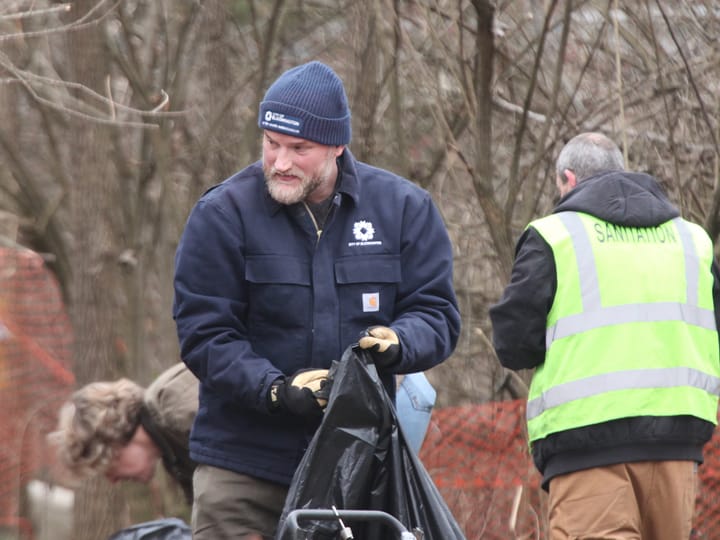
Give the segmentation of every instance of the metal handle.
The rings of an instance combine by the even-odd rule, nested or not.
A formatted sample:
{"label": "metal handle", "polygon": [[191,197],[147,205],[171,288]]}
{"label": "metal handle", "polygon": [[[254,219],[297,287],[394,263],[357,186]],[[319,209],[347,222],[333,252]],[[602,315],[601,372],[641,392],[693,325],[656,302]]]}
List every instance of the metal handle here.
{"label": "metal handle", "polygon": [[383,523],[398,533],[400,540],[416,540],[415,535],[407,530],[401,522],[391,515],[383,511],[369,510],[347,510],[297,509],[292,511],[288,514],[282,529],[283,533],[286,529],[293,533],[297,532],[299,528],[298,522],[311,520],[328,521],[334,521],[340,519],[350,522],[355,521],[375,521]]}
{"label": "metal handle", "polygon": [[354,540],[353,534],[350,528],[346,526],[342,519],[342,518],[334,505],[331,508],[341,527],[340,532],[340,536],[341,540]]}

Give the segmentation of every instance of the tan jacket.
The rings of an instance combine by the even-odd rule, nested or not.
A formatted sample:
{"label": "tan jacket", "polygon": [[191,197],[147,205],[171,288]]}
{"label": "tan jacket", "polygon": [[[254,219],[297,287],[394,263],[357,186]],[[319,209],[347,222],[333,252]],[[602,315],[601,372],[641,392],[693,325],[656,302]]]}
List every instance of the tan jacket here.
{"label": "tan jacket", "polygon": [[146,390],[144,398],[144,413],[141,417],[141,423],[162,452],[164,465],[169,474],[180,484],[189,502],[192,502],[192,475],[196,464],[189,458],[189,436],[198,407],[199,382],[181,361],[162,373]]}

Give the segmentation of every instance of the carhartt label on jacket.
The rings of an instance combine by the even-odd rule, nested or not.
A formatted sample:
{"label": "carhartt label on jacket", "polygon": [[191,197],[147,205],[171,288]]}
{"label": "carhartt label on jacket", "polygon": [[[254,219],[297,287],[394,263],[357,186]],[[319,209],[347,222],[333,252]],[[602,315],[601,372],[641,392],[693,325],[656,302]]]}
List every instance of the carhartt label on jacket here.
{"label": "carhartt label on jacket", "polygon": [[362,293],[363,312],[375,312],[379,311],[379,293],[375,292],[376,293]]}

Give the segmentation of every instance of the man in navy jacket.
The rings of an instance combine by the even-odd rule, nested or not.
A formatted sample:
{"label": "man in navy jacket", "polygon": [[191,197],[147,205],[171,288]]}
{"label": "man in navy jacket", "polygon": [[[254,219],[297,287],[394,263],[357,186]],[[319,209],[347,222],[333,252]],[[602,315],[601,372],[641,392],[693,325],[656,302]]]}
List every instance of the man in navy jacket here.
{"label": "man in navy jacket", "polygon": [[351,137],[350,112],[342,82],[327,65],[314,61],[285,71],[270,87],[260,105],[258,124],[263,131],[263,158],[206,192],[192,210],[177,250],[174,309],[183,360],[201,381],[199,411],[190,437],[191,457],[199,464],[194,477],[193,529],[195,539],[272,538],[293,473],[320,421],[324,402],[316,393],[333,360],[339,360],[345,348],[354,343],[369,350],[390,395],[395,393],[394,375],[426,370],[446,359],[454,350],[461,325],[452,282],[452,250],[444,223],[429,194],[407,180],[357,161],[346,147]]}

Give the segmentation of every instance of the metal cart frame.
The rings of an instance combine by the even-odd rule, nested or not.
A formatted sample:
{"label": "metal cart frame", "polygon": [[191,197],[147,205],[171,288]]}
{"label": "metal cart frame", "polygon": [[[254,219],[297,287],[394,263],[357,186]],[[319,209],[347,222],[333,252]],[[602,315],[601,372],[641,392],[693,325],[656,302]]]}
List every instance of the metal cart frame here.
{"label": "metal cart frame", "polygon": [[350,528],[345,526],[344,521],[374,521],[382,523],[395,532],[398,540],[420,540],[413,532],[408,531],[404,525],[394,517],[386,512],[373,510],[340,510],[334,509],[295,509],[288,514],[282,529],[283,533],[288,532],[292,533],[294,538],[299,529],[299,522],[306,520],[339,521],[341,528],[339,537],[343,540],[354,540]]}

